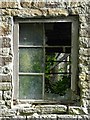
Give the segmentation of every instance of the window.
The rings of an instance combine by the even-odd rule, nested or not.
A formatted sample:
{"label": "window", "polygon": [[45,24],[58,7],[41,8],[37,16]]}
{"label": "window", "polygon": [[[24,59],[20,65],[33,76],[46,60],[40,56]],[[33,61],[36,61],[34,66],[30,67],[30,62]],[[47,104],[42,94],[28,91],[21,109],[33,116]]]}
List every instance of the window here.
{"label": "window", "polygon": [[49,19],[51,18],[43,19],[26,19],[24,20],[19,18],[15,19],[14,30],[14,72],[13,76],[14,84],[14,98],[34,100],[59,100],[63,98],[65,98],[66,95],[68,90],[71,89],[74,91],[78,90],[77,89],[77,80],[78,66],[77,68],[78,60],[78,18],[77,16],[73,16],[71,17],[63,18]]}

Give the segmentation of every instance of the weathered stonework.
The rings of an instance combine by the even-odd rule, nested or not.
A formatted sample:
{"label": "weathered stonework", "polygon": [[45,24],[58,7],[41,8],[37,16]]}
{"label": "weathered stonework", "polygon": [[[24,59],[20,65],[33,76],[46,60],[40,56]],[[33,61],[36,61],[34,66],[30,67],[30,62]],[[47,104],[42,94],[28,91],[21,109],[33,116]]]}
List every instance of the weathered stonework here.
{"label": "weathered stonework", "polygon": [[[71,2],[60,2],[51,2],[53,3],[47,2],[31,2],[27,0],[24,0],[20,2],[19,1],[19,0],[15,2],[0,2],[0,117],[4,119],[8,119],[8,118],[12,120],[15,119],[42,119],[51,119],[59,120],[61,119],[70,120],[75,119],[81,120],[90,119],[90,1],[85,1],[73,2],[70,0]],[[78,84],[80,91],[80,102],[77,106],[61,105],[33,105],[30,103],[24,104],[18,100],[13,101],[13,81],[13,61],[14,57],[13,48],[13,25],[14,23],[13,18],[16,17],[24,18],[51,17],[69,16],[70,15],[75,15],[79,16],[79,65],[78,63],[79,69],[79,80]],[[64,115],[57,115],[59,114],[66,114]],[[70,115],[66,115],[67,112]],[[14,105],[11,104],[13,103]]]}
{"label": "weathered stonework", "polygon": [[10,2],[0,2],[0,8],[6,9],[7,8],[18,8],[18,2],[12,2],[14,1]]}

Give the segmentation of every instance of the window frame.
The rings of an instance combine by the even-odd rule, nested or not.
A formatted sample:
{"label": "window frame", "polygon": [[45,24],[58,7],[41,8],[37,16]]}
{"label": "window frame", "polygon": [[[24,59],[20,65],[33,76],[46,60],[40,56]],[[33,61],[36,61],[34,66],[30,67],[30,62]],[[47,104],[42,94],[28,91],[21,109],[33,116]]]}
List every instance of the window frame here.
{"label": "window frame", "polygon": [[[21,18],[14,18],[14,23],[13,32],[14,30],[13,39],[13,50],[14,54],[13,65],[13,82],[12,80],[13,84],[13,99],[17,99],[22,100],[20,99],[19,98],[19,81],[18,77],[19,61],[19,54],[18,50],[19,40],[19,24],[22,23],[48,23],[63,22],[71,22],[72,26],[71,24],[71,30],[72,28],[71,33],[72,31],[71,36],[71,62],[72,60],[71,67],[71,73],[72,71],[71,80],[71,90],[77,92],[77,88],[78,72],[78,44],[79,46],[78,39],[78,30],[79,32],[78,28],[79,28],[78,16],[67,16],[69,17],[65,17],[49,18],[42,18],[44,19],[38,18],[25,18],[27,19],[23,18],[25,19]],[[44,89],[43,92],[43,99],[41,100],[34,100],[37,101],[44,101]],[[43,88],[44,86],[44,73],[43,75]],[[25,101],[28,101],[28,99],[25,99]],[[31,100],[29,99],[29,101],[33,101]]]}

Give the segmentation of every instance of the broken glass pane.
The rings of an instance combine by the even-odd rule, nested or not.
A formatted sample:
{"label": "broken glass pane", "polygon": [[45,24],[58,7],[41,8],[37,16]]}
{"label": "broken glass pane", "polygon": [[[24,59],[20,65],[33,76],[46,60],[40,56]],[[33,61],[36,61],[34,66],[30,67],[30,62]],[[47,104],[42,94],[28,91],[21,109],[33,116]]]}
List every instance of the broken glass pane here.
{"label": "broken glass pane", "polygon": [[69,88],[70,90],[71,82],[71,67],[70,54],[56,52],[54,51],[50,53],[50,51],[48,52],[46,52],[46,57],[45,72],[45,95],[46,99],[50,98],[51,99],[59,99],[56,97],[64,96],[66,93]]}
{"label": "broken glass pane", "polygon": [[[45,99],[58,100],[59,100],[64,97],[66,97],[67,100],[67,93],[69,89],[70,91],[71,83],[71,75],[59,74],[49,74],[47,79],[47,76],[45,79]],[[60,79],[57,79],[58,78]]]}
{"label": "broken glass pane", "polygon": [[43,82],[42,78],[43,80],[42,76],[28,76],[22,75],[24,76],[19,76],[19,87],[20,85],[19,90],[20,88],[19,92],[20,91],[19,95],[20,99],[41,99],[42,97],[42,90]]}
{"label": "broken glass pane", "polygon": [[22,24],[20,24],[20,29],[19,27],[20,31],[20,42],[19,40],[21,46],[22,45],[42,45],[43,43],[43,25],[38,23],[39,24],[35,23],[31,24],[26,23],[28,24],[24,23]]}
{"label": "broken glass pane", "polygon": [[43,52],[42,48],[20,48],[19,51],[19,71],[22,72],[33,72],[38,73],[43,72],[44,67],[43,69],[44,66],[43,63],[43,58],[44,60],[43,56]]}

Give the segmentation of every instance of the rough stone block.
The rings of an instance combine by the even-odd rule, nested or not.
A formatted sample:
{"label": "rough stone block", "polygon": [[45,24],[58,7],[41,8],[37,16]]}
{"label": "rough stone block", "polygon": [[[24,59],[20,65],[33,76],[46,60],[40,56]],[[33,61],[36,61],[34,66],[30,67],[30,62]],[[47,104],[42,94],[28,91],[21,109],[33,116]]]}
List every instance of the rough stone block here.
{"label": "rough stone block", "polygon": [[79,33],[80,37],[84,37],[88,38],[90,35],[89,35],[87,30],[85,29],[81,29],[80,31],[80,35]]}
{"label": "rough stone block", "polygon": [[78,45],[81,47],[85,48],[89,47],[88,41],[89,43],[89,38],[81,37],[79,37],[80,44]]}
{"label": "rough stone block", "polygon": [[5,37],[3,37],[3,41],[2,46],[3,48],[6,47],[8,48],[11,47],[11,42],[10,44],[11,40],[12,39]]}
{"label": "rough stone block", "polygon": [[88,89],[88,83],[85,81],[81,81],[79,84],[80,88],[87,89]]}
{"label": "rough stone block", "polygon": [[82,29],[86,29],[90,27],[88,25],[86,21],[84,24],[84,22],[80,24],[80,28]]}
{"label": "rough stone block", "polygon": [[3,36],[8,35],[11,33],[11,28],[12,30],[10,23],[9,25],[6,23],[2,23],[2,25],[0,25],[1,29],[0,36],[1,36],[5,35]]}
{"label": "rough stone block", "polygon": [[90,14],[90,6],[87,6],[86,12],[89,14]]}
{"label": "rough stone block", "polygon": [[86,17],[86,21],[89,25],[90,23],[90,14],[87,14]]}
{"label": "rough stone block", "polygon": [[[90,75],[87,74],[87,79],[89,82],[90,78]],[[89,83],[89,85],[90,85],[90,84]]]}
{"label": "rough stone block", "polygon": [[[2,67],[0,67],[0,68],[0,73],[1,75],[3,71]],[[2,80],[2,76],[0,75],[0,80]]]}
{"label": "rough stone block", "polygon": [[84,114],[83,109],[82,111],[81,107],[71,106],[69,106],[69,113],[72,114],[78,114],[76,115]]}
{"label": "rough stone block", "polygon": [[2,48],[2,55],[5,56],[9,56],[10,48]]}
{"label": "rough stone block", "polygon": [[52,9],[54,8],[48,10],[48,15],[55,16],[61,15],[68,16],[69,12],[68,14],[68,10],[64,9]]}
{"label": "rough stone block", "polygon": [[15,0],[11,2],[7,2],[3,1],[5,2],[1,1],[0,4],[0,8],[6,8],[4,9],[9,8],[18,8],[18,2],[15,2]]}
{"label": "rough stone block", "polygon": [[89,37],[88,44],[89,46],[87,47],[90,47],[90,39]]}
{"label": "rough stone block", "polygon": [[79,56],[79,64],[80,62],[79,66],[80,72],[85,72],[85,74],[88,70],[89,61],[88,57],[83,56]]}
{"label": "rough stone block", "polygon": [[37,112],[37,110],[36,109],[31,107],[32,108],[25,108],[21,109],[23,108],[19,109],[19,111],[20,115],[31,115]]}
{"label": "rough stone block", "polygon": [[58,115],[58,120],[89,120],[90,116],[86,115]]}
{"label": "rough stone block", "polygon": [[88,55],[90,58],[90,48],[87,49]]}
{"label": "rough stone block", "polygon": [[89,25],[86,29],[87,33],[88,33],[88,37],[90,37],[90,27]]}
{"label": "rough stone block", "polygon": [[85,14],[86,12],[86,6],[82,7],[78,7],[77,10],[78,8],[78,13],[81,14]]}
{"label": "rough stone block", "polygon": [[8,66],[4,66],[3,69],[3,74],[10,74],[11,70],[12,69]]}
{"label": "rough stone block", "polygon": [[[44,114],[37,116],[37,118],[38,120],[38,116],[40,120],[57,120],[57,115],[53,114]],[[34,118],[33,120],[36,119],[35,117],[32,117],[36,115],[35,114],[31,117],[31,119]]]}
{"label": "rough stone block", "polygon": [[11,48],[6,48],[8,47],[4,48],[0,48],[0,55],[2,55],[2,57],[5,56],[9,56],[10,52],[11,52],[10,49]]}
{"label": "rough stone block", "polygon": [[26,2],[22,1],[24,2],[20,2],[21,7],[26,8],[31,7],[32,6],[30,1],[28,2]]}
{"label": "rough stone block", "polygon": [[86,79],[86,74],[87,73],[84,72],[80,73],[79,78],[81,81],[85,81]]}
{"label": "rough stone block", "polygon": [[4,91],[12,89],[11,84],[12,83],[8,83],[6,82],[4,83],[0,83],[0,90],[3,90]]}
{"label": "rough stone block", "polygon": [[0,100],[2,100],[2,91],[0,91]]}
{"label": "rough stone block", "polygon": [[0,12],[1,16],[9,16],[7,15],[11,16],[11,9],[1,9],[1,14]]}
{"label": "rough stone block", "polygon": [[11,117],[11,119],[9,117],[9,120],[32,120],[31,118],[28,118],[28,116],[17,116],[15,117]]}
{"label": "rough stone block", "polygon": [[41,1],[38,2],[37,5],[38,8],[42,8],[46,7],[46,6],[45,2],[41,0]]}
{"label": "rough stone block", "polygon": [[0,48],[2,48],[3,38],[0,38]]}
{"label": "rough stone block", "polygon": [[11,82],[11,75],[6,75],[2,74],[4,75],[0,75],[0,82]]}
{"label": "rough stone block", "polygon": [[[4,118],[4,120],[6,120],[6,118],[7,118],[7,120],[9,119],[9,120],[12,120],[12,117],[15,116],[15,111],[11,110],[11,109],[5,108],[1,110],[2,118]],[[7,117],[8,117],[8,118]],[[10,118],[10,119],[9,118]]]}
{"label": "rough stone block", "polygon": [[[8,55],[10,56],[4,57],[2,58],[3,64],[2,63],[3,67],[5,65],[9,65],[12,61],[12,56]],[[10,53],[9,52],[9,54],[10,54]]]}
{"label": "rough stone block", "polygon": [[2,55],[2,48],[0,48],[0,55]]}
{"label": "rough stone block", "polygon": [[[89,86],[89,96],[90,94],[90,81],[88,82]],[[89,80],[90,80],[90,79],[89,78]]]}
{"label": "rough stone block", "polygon": [[[12,97],[11,91],[4,91],[3,98],[6,100],[11,100],[11,95]],[[8,101],[9,104],[11,101]]]}
{"label": "rough stone block", "polygon": [[[6,16],[1,16],[1,20],[2,24],[4,23],[5,25],[5,23],[9,25],[10,24],[12,23],[12,17],[10,16],[4,15]],[[6,39],[8,37],[2,37]],[[4,8],[3,10],[5,10]]]}
{"label": "rough stone block", "polygon": [[39,105],[41,106],[37,105],[36,108],[36,110],[37,108],[39,112],[40,111],[42,113],[48,113],[46,114],[51,113],[66,113],[67,109],[68,108],[64,105]]}
{"label": "rough stone block", "polygon": [[88,56],[90,53],[88,52],[90,52],[89,48],[80,48],[79,53],[81,55]]}
{"label": "rough stone block", "polygon": [[79,20],[81,23],[82,24],[86,24],[87,22],[86,16],[88,16],[88,13],[87,15],[85,14],[80,14],[79,16]]}
{"label": "rough stone block", "polygon": [[5,103],[8,108],[11,108],[11,100],[5,100]]}
{"label": "rough stone block", "polygon": [[4,100],[0,100],[0,106],[3,105],[5,105],[5,101]]}
{"label": "rough stone block", "polygon": [[90,94],[89,89],[82,89],[81,95],[82,93],[82,98],[84,98],[89,99],[90,98]]}
{"label": "rough stone block", "polygon": [[[1,72],[1,66],[5,65],[4,64],[2,57],[0,57],[0,74]],[[0,54],[1,56],[1,51]]]}
{"label": "rough stone block", "polygon": [[90,115],[90,107],[88,107],[88,112]]}

